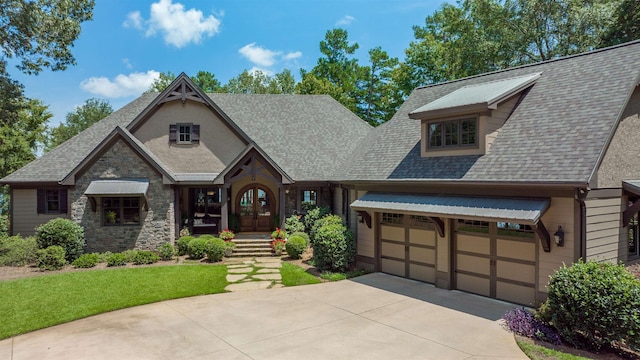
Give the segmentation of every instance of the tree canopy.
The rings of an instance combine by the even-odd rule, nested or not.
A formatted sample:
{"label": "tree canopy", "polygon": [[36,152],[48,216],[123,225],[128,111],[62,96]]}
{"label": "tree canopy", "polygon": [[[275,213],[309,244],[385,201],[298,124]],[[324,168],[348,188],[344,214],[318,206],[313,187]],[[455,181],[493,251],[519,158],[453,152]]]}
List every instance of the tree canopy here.
{"label": "tree canopy", "polygon": [[108,100],[103,100],[92,98],[87,100],[84,104],[76,108],[73,112],[69,112],[66,116],[65,122],[57,126],[50,129],[45,141],[45,151],[48,151],[64,142],[110,114],[114,111]]}

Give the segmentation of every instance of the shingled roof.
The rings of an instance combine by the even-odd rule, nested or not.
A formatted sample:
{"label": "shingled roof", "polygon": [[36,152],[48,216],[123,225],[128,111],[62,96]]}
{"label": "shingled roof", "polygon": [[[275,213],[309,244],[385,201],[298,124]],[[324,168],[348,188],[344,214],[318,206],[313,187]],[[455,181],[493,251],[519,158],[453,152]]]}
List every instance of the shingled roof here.
{"label": "shingled roof", "polygon": [[[640,77],[640,41],[540,63],[480,75],[415,89],[391,120],[373,131],[344,166],[342,180],[361,181],[413,180],[499,182],[574,183],[585,184],[589,182],[609,139]],[[488,153],[484,155],[439,157],[420,157],[420,120],[409,119],[409,113],[466,86],[532,74],[542,73],[503,126]]]}
{"label": "shingled roof", "polygon": [[[295,181],[330,180],[338,178],[339,164],[345,161],[359,142],[372,130],[371,126],[356,116],[328,95],[258,95],[236,94],[207,94],[213,101],[228,116]],[[158,93],[143,94],[142,96],[19,170],[0,180],[4,183],[38,182],[59,183],[100,144],[118,126],[125,128],[154,101]]]}

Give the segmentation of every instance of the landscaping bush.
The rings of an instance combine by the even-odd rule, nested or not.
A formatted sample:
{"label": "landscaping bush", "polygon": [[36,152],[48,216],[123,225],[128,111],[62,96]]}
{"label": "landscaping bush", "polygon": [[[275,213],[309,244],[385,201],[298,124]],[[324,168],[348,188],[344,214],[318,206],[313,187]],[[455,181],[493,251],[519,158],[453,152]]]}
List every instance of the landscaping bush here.
{"label": "landscaping bush", "polygon": [[7,215],[0,215],[0,239],[5,238],[9,236],[9,219]]}
{"label": "landscaping bush", "polygon": [[276,240],[285,240],[288,236],[287,232],[284,229],[276,228],[276,230],[272,232],[271,237],[271,239]]}
{"label": "landscaping bush", "polygon": [[339,225],[343,225],[343,221],[341,217],[337,215],[328,214],[323,217],[315,221],[312,227],[310,232],[310,236],[311,242],[314,242],[318,229],[326,225],[334,224]]}
{"label": "landscaping bush", "polygon": [[303,237],[304,238],[306,243],[306,247],[310,246],[311,243],[310,238],[308,234],[304,232],[295,232],[290,235],[290,237],[297,236]]}
{"label": "landscaping bush", "polygon": [[103,253],[97,253],[98,257],[98,262],[101,263],[106,263],[108,259],[112,254],[112,252],[108,251],[107,251]]}
{"label": "landscaping bush", "polygon": [[186,255],[188,251],[189,242],[190,243],[196,237],[190,236],[183,236],[178,239],[177,244],[177,252],[179,256]]}
{"label": "landscaping bush", "polygon": [[130,249],[126,250],[121,252],[121,253],[124,257],[125,262],[128,263],[133,263],[136,255],[137,255],[138,250]]}
{"label": "landscaping bush", "polygon": [[122,266],[126,265],[125,257],[124,254],[120,253],[111,253],[107,258],[106,262],[108,267]]}
{"label": "landscaping bush", "polygon": [[87,253],[89,254],[84,254],[79,257],[73,261],[72,265],[76,268],[89,268],[94,267],[98,264],[99,257],[97,253]]}
{"label": "landscaping bush", "polygon": [[158,254],[152,251],[144,250],[137,250],[132,260],[133,264],[137,265],[150,264],[158,262],[160,258]]}
{"label": "landscaping bush", "polygon": [[190,241],[188,246],[187,253],[191,259],[200,259],[204,258],[206,248],[208,243],[214,239],[203,236],[201,236]]}
{"label": "landscaping bush", "polygon": [[640,343],[640,282],[622,266],[609,263],[585,262],[580,261],[567,268],[565,264],[551,276],[548,288],[548,298],[540,310],[541,317],[551,322],[558,331],[562,339],[578,347],[585,347],[596,350],[606,345],[623,344],[637,351]]}
{"label": "landscaping bush", "polygon": [[307,212],[303,219],[305,227],[305,232],[310,233],[311,229],[313,225],[317,220],[322,218],[330,213],[330,207],[311,207]]}
{"label": "landscaping bush", "polygon": [[162,243],[157,249],[158,252],[161,260],[172,260],[176,252],[174,246],[170,243]]}
{"label": "landscaping bush", "polygon": [[299,259],[302,253],[306,250],[307,246],[306,240],[300,236],[292,236],[286,241],[285,247],[287,254],[293,259]]}
{"label": "landscaping bush", "polygon": [[221,261],[225,254],[225,252],[229,244],[223,240],[218,238],[213,239],[207,240],[204,251],[208,260],[212,262],[216,262]]}
{"label": "landscaping bush", "polygon": [[41,225],[36,228],[36,239],[39,248],[43,249],[53,245],[61,246],[65,251],[65,257],[68,262],[71,262],[80,256],[83,252],[83,248],[85,244],[83,228],[69,219],[57,218],[51,220],[46,223]]}
{"label": "landscaping bush", "polygon": [[285,219],[285,231],[290,234],[297,232],[304,232],[305,230],[305,226],[303,222],[301,221],[297,215],[293,215]]}
{"label": "landscaping bush", "polygon": [[10,237],[0,238],[0,266],[22,266],[33,263],[36,258],[36,253],[38,249],[35,238],[31,237],[23,238],[19,236],[14,236]]}
{"label": "landscaping bush", "polygon": [[549,342],[555,344],[560,344],[560,337],[554,329],[535,317],[534,314],[522,308],[516,308],[506,313],[503,317],[510,331],[516,334],[530,338]]}
{"label": "landscaping bush", "polygon": [[36,253],[36,266],[41,269],[49,271],[54,270],[58,270],[64,267],[67,263],[65,256],[65,251],[63,247],[57,245],[53,245],[43,249],[39,249]]}
{"label": "landscaping bush", "polygon": [[339,271],[340,272],[345,271],[352,265],[355,260],[355,242],[352,233],[342,224],[328,224],[318,229],[315,240],[312,244],[314,253],[313,256],[316,267],[321,270]]}

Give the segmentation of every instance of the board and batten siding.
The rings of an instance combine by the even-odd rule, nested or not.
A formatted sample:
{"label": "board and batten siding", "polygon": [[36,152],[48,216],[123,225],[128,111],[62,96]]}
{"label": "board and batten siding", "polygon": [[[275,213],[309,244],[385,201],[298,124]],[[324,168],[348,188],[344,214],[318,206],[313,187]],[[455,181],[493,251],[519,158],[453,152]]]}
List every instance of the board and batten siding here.
{"label": "board and batten siding", "polygon": [[69,218],[69,211],[65,214],[37,214],[37,189],[12,189],[12,235],[30,236],[34,235],[36,227],[52,219],[59,218]]}
{"label": "board and batten siding", "polygon": [[611,198],[589,199],[585,200],[586,212],[586,260],[605,261],[609,261],[613,263],[617,263],[619,259],[620,238],[621,224],[621,216],[623,204],[622,198],[618,197]]}
{"label": "board and batten siding", "polygon": [[[537,238],[538,254],[538,292],[547,294],[546,284],[547,285],[550,277],[554,272],[564,264],[571,264],[575,262],[576,246],[580,246],[579,235],[574,230],[575,214],[577,203],[573,198],[552,198],[549,209],[545,212],[541,219],[551,236],[551,251],[545,253],[539,240]],[[562,226],[565,236],[564,247],[559,247],[554,243],[553,235],[556,231],[558,226]]]}
{"label": "board and batten siding", "polygon": [[[370,212],[372,219],[372,225],[370,229],[365,222],[355,221],[356,225],[357,255],[366,257],[371,258],[375,258],[375,240],[374,231],[375,225],[373,219],[375,219],[374,213]],[[356,200],[357,199],[363,196],[367,191],[355,191]],[[353,212],[352,219],[358,219],[357,213]]]}

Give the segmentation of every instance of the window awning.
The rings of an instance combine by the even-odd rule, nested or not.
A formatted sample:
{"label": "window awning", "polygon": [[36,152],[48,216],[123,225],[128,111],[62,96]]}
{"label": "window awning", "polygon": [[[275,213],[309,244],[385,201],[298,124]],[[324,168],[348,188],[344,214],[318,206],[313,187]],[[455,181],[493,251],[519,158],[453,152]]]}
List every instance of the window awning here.
{"label": "window awning", "polygon": [[521,76],[507,79],[471,85],[462,87],[419,108],[413,111],[409,114],[410,118],[417,119],[427,119],[460,113],[491,110],[496,108],[499,103],[518,93],[531,85],[540,77],[540,73],[534,73],[525,76]]}
{"label": "window awning", "polygon": [[350,205],[354,210],[372,210],[388,212],[394,212],[423,213],[430,216],[499,221],[510,221],[533,225],[539,222],[541,216],[551,203],[549,199],[494,198],[451,196],[378,193],[368,193]]}
{"label": "window awning", "polygon": [[149,185],[149,181],[146,179],[130,179],[126,180],[120,179],[112,179],[107,180],[95,180],[91,182],[83,194],[90,197],[103,196],[146,196]]}

